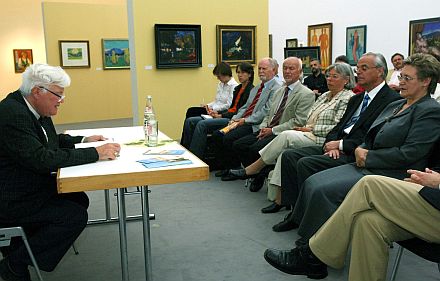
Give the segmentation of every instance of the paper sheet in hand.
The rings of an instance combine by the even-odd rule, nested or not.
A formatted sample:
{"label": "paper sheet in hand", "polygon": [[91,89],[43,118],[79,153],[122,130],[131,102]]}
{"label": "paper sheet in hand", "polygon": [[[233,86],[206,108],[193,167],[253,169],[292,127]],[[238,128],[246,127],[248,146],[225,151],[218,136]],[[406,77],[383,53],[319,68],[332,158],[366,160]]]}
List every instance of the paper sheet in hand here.
{"label": "paper sheet in hand", "polygon": [[137,162],[141,163],[143,165],[147,168],[157,168],[171,166],[181,165],[192,164],[192,161],[188,159],[182,158],[169,158],[158,157],[154,158],[151,158],[143,160],[138,160]]}
{"label": "paper sheet in hand", "polygon": [[209,115],[203,114],[201,114],[201,117],[204,119],[213,119],[213,117]]}

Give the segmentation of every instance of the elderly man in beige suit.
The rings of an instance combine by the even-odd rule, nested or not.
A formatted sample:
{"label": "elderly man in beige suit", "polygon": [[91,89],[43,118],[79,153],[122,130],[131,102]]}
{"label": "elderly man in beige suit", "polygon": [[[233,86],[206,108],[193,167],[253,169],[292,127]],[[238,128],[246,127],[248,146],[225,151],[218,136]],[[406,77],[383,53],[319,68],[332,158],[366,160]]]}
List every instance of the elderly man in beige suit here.
{"label": "elderly man in beige suit", "polygon": [[[288,57],[283,63],[283,76],[285,80],[285,85],[275,92],[270,102],[270,108],[268,113],[264,118],[260,126],[260,130],[252,134],[242,137],[233,143],[233,149],[243,165],[247,166],[259,158],[259,151],[272,140],[283,131],[291,129],[295,127],[301,127],[305,125],[308,113],[314,102],[314,95],[312,91],[301,84],[300,79],[302,72],[302,62],[299,58],[293,57]],[[230,173],[222,177],[222,180],[233,180],[243,178],[239,175]]]}

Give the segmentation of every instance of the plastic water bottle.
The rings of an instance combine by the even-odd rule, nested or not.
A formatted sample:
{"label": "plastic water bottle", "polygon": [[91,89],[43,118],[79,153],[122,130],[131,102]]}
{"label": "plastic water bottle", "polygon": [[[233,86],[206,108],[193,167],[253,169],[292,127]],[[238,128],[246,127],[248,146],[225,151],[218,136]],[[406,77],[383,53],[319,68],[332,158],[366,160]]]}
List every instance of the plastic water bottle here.
{"label": "plastic water bottle", "polygon": [[144,144],[150,146],[156,146],[157,144],[158,132],[157,120],[156,119],[152,101],[152,99],[151,95],[148,95],[146,100],[146,104],[144,112],[144,117],[143,124],[144,128],[145,138]]}

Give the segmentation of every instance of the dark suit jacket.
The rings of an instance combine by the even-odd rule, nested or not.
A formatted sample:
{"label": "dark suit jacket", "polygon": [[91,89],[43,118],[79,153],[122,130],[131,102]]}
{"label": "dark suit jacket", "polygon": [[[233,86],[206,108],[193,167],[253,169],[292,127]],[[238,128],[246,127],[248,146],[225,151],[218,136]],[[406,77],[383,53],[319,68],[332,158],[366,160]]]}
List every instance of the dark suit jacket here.
{"label": "dark suit jacket", "polygon": [[399,111],[406,102],[406,100],[398,100],[388,105],[371,126],[365,138],[365,142],[359,146],[369,149],[366,157],[365,168],[372,173],[401,179],[407,177],[406,171],[409,169],[424,170],[428,165],[428,160],[440,135],[440,105],[428,95],[427,95],[408,108],[398,114],[394,114]]}
{"label": "dark suit jacket", "polygon": [[[254,86],[254,85],[250,83],[249,82],[244,91],[240,97],[240,100],[239,100],[237,105],[236,112],[228,112],[228,110],[225,110],[221,112],[219,112],[222,116],[222,118],[228,118],[228,119],[232,118],[232,116],[236,114],[236,113],[247,101],[251,90]],[[232,102],[230,108],[232,108],[236,101],[238,92],[242,89],[242,84],[238,84],[234,89]]]}
{"label": "dark suit jacket", "polygon": [[56,176],[50,173],[56,172],[58,168],[98,161],[98,155],[95,148],[74,149],[74,144],[81,141],[82,137],[74,137],[63,134],[57,135],[54,127],[51,118],[43,118],[42,123],[47,134],[47,140],[40,123],[29,109],[19,91],[15,91],[7,96],[0,104],[0,222],[14,221],[14,217],[21,217],[36,211],[51,197],[56,194]]}
{"label": "dark suit jacket", "polygon": [[337,140],[343,140],[343,150],[346,155],[350,157],[353,162],[354,160],[354,150],[362,143],[367,132],[371,125],[374,121],[388,104],[400,98],[400,96],[386,84],[380,89],[380,90],[368,106],[366,110],[362,113],[359,119],[355,124],[348,135],[344,133],[344,127],[350,120],[363,101],[364,94],[361,94],[353,96],[348,103],[346,111],[340,121],[327,135],[325,143]]}

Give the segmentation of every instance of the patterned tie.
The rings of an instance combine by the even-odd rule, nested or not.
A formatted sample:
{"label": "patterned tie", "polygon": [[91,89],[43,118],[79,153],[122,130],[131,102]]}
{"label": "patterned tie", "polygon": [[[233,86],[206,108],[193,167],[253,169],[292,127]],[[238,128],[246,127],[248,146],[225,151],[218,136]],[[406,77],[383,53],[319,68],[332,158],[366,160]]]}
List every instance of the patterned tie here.
{"label": "patterned tie", "polygon": [[277,125],[278,125],[284,111],[286,103],[288,97],[289,87],[286,86],[286,87],[283,98],[280,104],[276,113],[273,117],[272,120],[269,125],[269,128],[271,128]]}
{"label": "patterned tie", "polygon": [[354,124],[359,120],[360,116],[366,109],[368,105],[369,97],[366,93],[363,99],[361,110],[359,114],[355,116],[353,116],[350,120],[344,127],[344,129],[348,128]]}
{"label": "patterned tie", "polygon": [[264,83],[261,83],[261,85],[257,92],[257,93],[254,99],[250,105],[247,109],[243,116],[243,118],[245,118],[251,115],[261,95],[262,91],[264,87]]}

